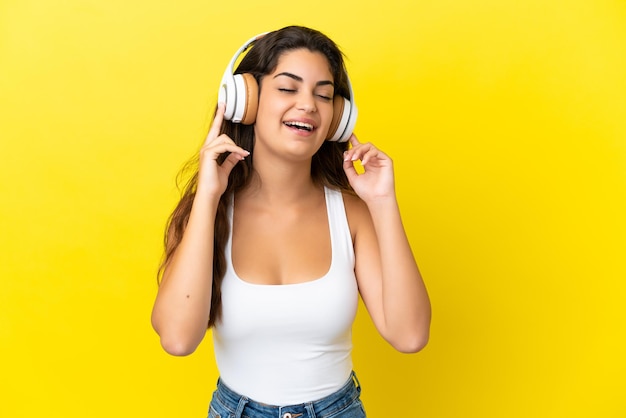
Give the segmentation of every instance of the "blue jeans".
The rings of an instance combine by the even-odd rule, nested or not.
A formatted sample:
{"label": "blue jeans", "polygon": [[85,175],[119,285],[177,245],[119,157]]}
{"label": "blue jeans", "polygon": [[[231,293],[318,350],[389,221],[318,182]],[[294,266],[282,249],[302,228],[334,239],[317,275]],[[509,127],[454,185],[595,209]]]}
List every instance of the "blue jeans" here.
{"label": "blue jeans", "polygon": [[360,397],[361,388],[354,372],[341,389],[330,395],[318,400],[297,405],[281,406],[268,405],[254,401],[236,393],[227,387],[219,380],[209,407],[208,418],[365,418],[366,416]]}

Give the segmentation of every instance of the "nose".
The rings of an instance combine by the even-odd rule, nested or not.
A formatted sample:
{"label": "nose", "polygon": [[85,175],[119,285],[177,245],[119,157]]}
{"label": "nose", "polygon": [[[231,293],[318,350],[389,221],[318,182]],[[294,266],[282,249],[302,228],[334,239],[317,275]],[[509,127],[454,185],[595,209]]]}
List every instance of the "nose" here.
{"label": "nose", "polygon": [[297,108],[307,113],[311,113],[317,111],[314,95],[307,92],[302,92],[298,97]]}

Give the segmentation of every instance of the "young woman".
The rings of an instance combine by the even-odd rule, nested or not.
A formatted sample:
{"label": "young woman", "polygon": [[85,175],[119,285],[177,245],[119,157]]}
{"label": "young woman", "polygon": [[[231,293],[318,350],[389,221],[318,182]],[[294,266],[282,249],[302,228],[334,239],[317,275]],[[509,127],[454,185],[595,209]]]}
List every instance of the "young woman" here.
{"label": "young woman", "polygon": [[[402,224],[395,193],[392,160],[370,143],[361,143],[351,132],[356,112],[340,49],[322,33],[308,28],[290,26],[256,38],[235,72],[241,78],[233,84],[227,68],[214,120],[198,158],[198,168],[171,217],[166,234],[166,251],[151,320],[165,350],[174,355],[188,355],[196,349],[209,327],[213,327],[213,342],[220,378],[209,409],[209,417],[351,418],[365,416],[359,397],[360,388],[351,367],[351,329],[360,295],[379,333],[400,352],[417,352],[427,343],[430,323],[430,302]],[[243,116],[234,111],[232,87],[245,87],[239,101],[247,101]],[[359,160],[365,171],[357,172],[354,165]]]}

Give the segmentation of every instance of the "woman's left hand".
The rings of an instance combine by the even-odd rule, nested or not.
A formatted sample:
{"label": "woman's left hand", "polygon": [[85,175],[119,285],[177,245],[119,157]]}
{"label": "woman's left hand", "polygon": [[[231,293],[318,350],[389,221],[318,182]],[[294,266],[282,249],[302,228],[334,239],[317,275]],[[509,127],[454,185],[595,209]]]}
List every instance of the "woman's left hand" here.
{"label": "woman's left hand", "polygon": [[[370,143],[360,143],[353,133],[349,140],[352,147],[344,153],[344,160],[343,167],[346,174],[351,185],[359,197],[368,204],[380,199],[395,198],[393,163],[389,157]],[[360,160],[365,171],[360,174],[356,171],[354,164],[356,160]]]}

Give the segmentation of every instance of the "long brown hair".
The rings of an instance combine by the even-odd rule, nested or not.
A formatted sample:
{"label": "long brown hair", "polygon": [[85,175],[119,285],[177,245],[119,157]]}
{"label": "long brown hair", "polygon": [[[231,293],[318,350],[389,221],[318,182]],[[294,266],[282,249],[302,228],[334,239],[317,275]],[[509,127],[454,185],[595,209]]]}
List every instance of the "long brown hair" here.
{"label": "long brown hair", "polygon": [[[235,73],[249,73],[253,75],[260,87],[262,77],[274,71],[282,54],[288,51],[302,48],[321,53],[327,58],[334,78],[335,93],[349,99],[347,79],[342,53],[333,41],[317,30],[299,26],[290,26],[267,34],[254,43],[237,68]],[[208,326],[212,327],[221,316],[221,283],[226,270],[225,248],[230,232],[228,217],[229,196],[245,187],[252,179],[254,156],[254,126],[239,124],[224,120],[221,127],[221,133],[225,133],[238,145],[252,153],[245,160],[237,163],[230,174],[227,187],[219,202],[215,221],[214,238],[212,297]],[[181,199],[168,220],[165,236],[165,250],[164,257],[159,269],[158,278],[159,283],[165,268],[182,239],[190,214],[197,186],[198,174],[198,154],[187,163],[179,175],[179,179],[191,170],[191,175],[182,189]],[[312,158],[311,173],[312,179],[317,183],[328,187],[350,192],[352,189],[343,170],[343,153],[348,147],[347,142],[341,143],[326,141]]]}

